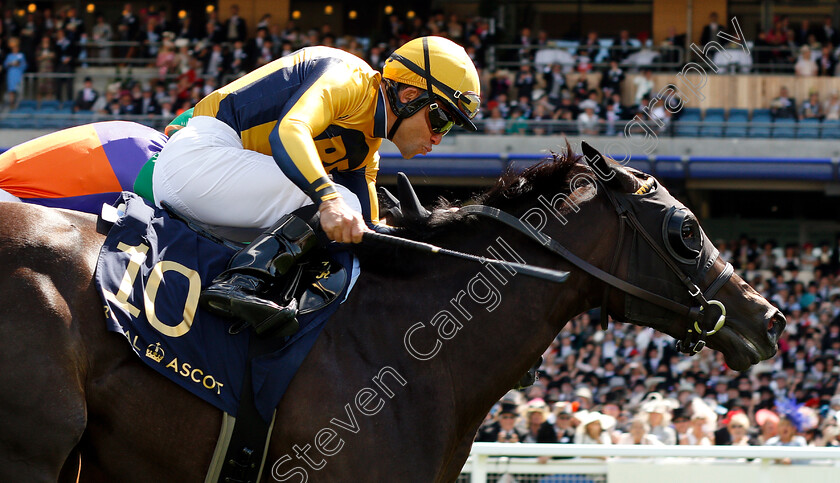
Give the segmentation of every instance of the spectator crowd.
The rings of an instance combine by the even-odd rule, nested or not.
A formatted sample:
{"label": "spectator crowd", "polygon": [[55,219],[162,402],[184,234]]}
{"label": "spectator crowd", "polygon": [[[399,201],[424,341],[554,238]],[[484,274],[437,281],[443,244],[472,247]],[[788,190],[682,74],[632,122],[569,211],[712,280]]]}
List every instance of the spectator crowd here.
{"label": "spectator crowd", "polygon": [[719,243],[720,256],[734,264],[738,273],[787,317],[787,328],[780,338],[778,355],[741,374],[726,367],[722,354],[707,349],[690,358],[675,351],[673,339],[649,328],[614,323],[604,332],[594,314],[585,313],[570,321],[546,351],[537,382],[531,387],[508,393],[493,409],[478,432],[477,441],[606,444],[840,446],[840,251],[840,243],[830,243],[777,246],[772,240],[762,244],[744,237],[731,243]]}
{"label": "spectator crowd", "polygon": [[[26,11],[7,8],[0,26],[0,45],[6,106],[14,108],[19,100],[24,72],[39,73],[35,90],[38,101],[73,102],[73,110],[108,115],[178,115],[217,87],[275,59],[308,45],[334,46],[356,54],[380,69],[388,55],[405,41],[423,35],[442,35],[463,44],[479,69],[485,88],[485,107],[478,122],[483,132],[493,134],[621,134],[625,123],[637,117],[651,120],[664,130],[675,115],[660,102],[653,90],[652,69],[675,71],[688,59],[677,51],[685,47],[686,36],[671,28],[666,38],[655,49],[647,31],[633,37],[627,29],[610,38],[591,30],[571,48],[559,49],[545,32],[523,28],[511,39],[484,18],[434,12],[427,18],[389,15],[384,26],[369,36],[336,35],[328,25],[304,31],[291,20],[281,26],[274,22],[269,12],[251,30],[234,4],[224,17],[210,8],[205,18],[196,19],[182,13],[173,18],[153,7],[137,11],[127,2],[117,19],[96,14],[90,26],[74,7]],[[828,16],[819,23],[806,20],[794,25],[785,17],[778,17],[771,29],[761,32],[755,42],[754,63],[783,66],[798,75],[836,75],[839,33]],[[158,74],[157,79],[134,81],[129,74],[99,92],[89,84],[74,92],[73,77],[78,66],[114,65],[126,71],[133,66],[152,67]],[[834,119],[840,111],[836,92],[822,100],[816,92],[798,108],[783,94],[772,102],[782,117]],[[488,65],[488,50],[496,44],[513,42],[515,47],[496,54],[497,59],[517,62],[513,70]],[[715,39],[728,26],[713,12],[702,32],[701,45]]]}

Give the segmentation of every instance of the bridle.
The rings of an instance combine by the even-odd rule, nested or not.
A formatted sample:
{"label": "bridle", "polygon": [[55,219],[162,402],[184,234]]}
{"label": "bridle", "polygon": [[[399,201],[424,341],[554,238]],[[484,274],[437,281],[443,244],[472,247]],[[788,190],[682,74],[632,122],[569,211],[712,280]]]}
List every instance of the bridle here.
{"label": "bridle", "polygon": [[[461,212],[487,217],[502,223],[518,231],[585,272],[607,284],[603,298],[601,324],[605,330],[607,321],[606,304],[610,287],[614,288],[691,320],[685,336],[675,345],[679,351],[691,355],[697,354],[705,347],[707,338],[722,329],[726,321],[726,309],[723,303],[712,298],[728,282],[734,272],[732,265],[727,262],[724,268],[703,292],[676,263],[673,256],[668,254],[656,241],[639,221],[626,199],[622,196],[616,196],[591,167],[596,186],[603,191],[619,216],[619,236],[610,272],[615,272],[623,244],[625,228],[635,231],[683,284],[694,303],[686,305],[652,292],[621,279],[597,267],[575,255],[557,241],[527,225],[518,218],[496,208],[483,205],[471,205],[460,208]],[[712,267],[719,255],[716,250],[705,263],[705,267]]]}

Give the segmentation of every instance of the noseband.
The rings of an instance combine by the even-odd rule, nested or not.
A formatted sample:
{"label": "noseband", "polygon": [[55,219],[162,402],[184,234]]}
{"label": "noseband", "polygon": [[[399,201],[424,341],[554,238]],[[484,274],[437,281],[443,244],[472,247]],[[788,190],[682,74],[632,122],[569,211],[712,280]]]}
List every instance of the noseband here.
{"label": "noseband", "polygon": [[[490,218],[505,224],[525,235],[580,269],[607,284],[607,288],[604,293],[601,324],[604,329],[607,323],[606,304],[609,288],[613,287],[627,294],[663,308],[681,316],[687,317],[694,323],[689,325],[685,336],[675,344],[679,351],[691,355],[699,353],[706,346],[706,338],[716,333],[726,324],[726,309],[723,303],[712,298],[730,279],[734,271],[732,265],[728,262],[712,283],[703,292],[686,274],[651,236],[635,215],[624,198],[615,196],[611,191],[597,176],[593,176],[599,188],[603,189],[618,215],[620,223],[618,242],[610,271],[615,272],[623,242],[625,227],[629,227],[641,236],[653,251],[685,286],[687,293],[696,303],[689,306],[646,290],[604,271],[575,255],[557,241],[542,233],[535,230],[514,216],[495,208],[483,205],[472,205],[463,207],[458,211]],[[706,262],[706,266],[711,267],[718,257],[717,253]]]}

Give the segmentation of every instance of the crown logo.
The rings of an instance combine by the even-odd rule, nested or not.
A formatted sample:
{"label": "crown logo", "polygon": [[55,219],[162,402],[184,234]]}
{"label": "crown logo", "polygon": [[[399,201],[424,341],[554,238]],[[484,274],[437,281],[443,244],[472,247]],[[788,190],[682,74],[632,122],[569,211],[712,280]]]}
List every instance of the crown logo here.
{"label": "crown logo", "polygon": [[158,342],[153,345],[151,344],[147,345],[146,353],[146,357],[147,357],[159,363],[163,360],[165,354],[164,350],[160,347],[160,343]]}

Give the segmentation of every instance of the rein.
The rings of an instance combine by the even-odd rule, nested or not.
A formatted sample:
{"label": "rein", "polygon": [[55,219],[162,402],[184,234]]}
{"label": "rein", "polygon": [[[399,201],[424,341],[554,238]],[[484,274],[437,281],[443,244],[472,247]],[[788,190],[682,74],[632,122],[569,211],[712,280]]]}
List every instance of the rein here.
{"label": "rein", "polygon": [[[735,270],[727,261],[727,265],[703,293],[656,243],[640,223],[633,212],[621,201],[617,200],[606,186],[596,177],[596,181],[603,189],[618,214],[621,225],[618,245],[611,270],[615,269],[623,240],[624,227],[628,226],[637,232],[685,285],[690,296],[696,300],[699,306],[688,306],[641,288],[604,271],[575,255],[557,241],[542,233],[537,235],[532,228],[514,216],[495,208],[483,205],[473,205],[462,207],[459,211],[489,218],[502,223],[516,230],[590,275],[623,292],[683,316],[689,317],[693,322],[693,326],[689,326],[685,338],[677,342],[677,350],[692,355],[699,353],[706,344],[705,338],[719,331],[725,325],[726,309],[720,301],[706,299],[713,297],[717,292],[729,279]],[[604,313],[606,304],[606,292],[604,302]],[[602,320],[602,327],[606,324]]]}

